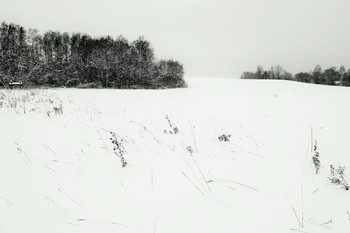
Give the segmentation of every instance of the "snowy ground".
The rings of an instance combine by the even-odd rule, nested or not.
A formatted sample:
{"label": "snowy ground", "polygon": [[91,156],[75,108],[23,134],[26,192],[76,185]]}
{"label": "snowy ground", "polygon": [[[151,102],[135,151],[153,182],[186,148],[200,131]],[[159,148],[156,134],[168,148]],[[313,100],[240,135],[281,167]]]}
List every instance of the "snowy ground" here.
{"label": "snowy ground", "polygon": [[[273,232],[350,232],[350,192],[338,185],[331,184],[329,166],[345,166],[344,178],[350,182],[350,149],[348,143],[350,128],[350,88],[322,86],[284,81],[269,81],[196,78],[188,78],[189,88],[170,90],[82,90],[78,89],[22,90],[0,90],[0,233],[34,232],[38,233],[137,232],[180,233]],[[115,133],[125,152],[124,157],[128,165],[123,168],[120,158],[114,153],[110,131]],[[312,144],[316,140],[322,168],[316,176],[313,160]],[[227,142],[221,141],[217,138],[223,134],[231,136]],[[63,114],[53,111],[62,105]]]}

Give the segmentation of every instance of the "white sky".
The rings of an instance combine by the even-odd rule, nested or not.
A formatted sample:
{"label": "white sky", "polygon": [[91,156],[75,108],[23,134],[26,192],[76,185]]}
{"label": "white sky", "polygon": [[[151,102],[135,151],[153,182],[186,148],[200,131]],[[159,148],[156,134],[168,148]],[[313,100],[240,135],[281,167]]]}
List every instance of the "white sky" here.
{"label": "white sky", "polygon": [[97,0],[0,0],[0,21],[12,22],[28,28],[36,28],[42,33],[48,30],[87,33],[93,36],[108,35],[115,37],[121,34],[131,41],[142,35],[151,42],[158,58],[174,58],[184,64],[187,76],[216,76],[239,77],[242,71],[255,70],[257,65],[263,65],[266,70],[272,65],[281,64],[284,68],[293,73],[300,71],[308,71],[318,64],[325,68],[343,65],[348,69],[350,64],[350,0]]}

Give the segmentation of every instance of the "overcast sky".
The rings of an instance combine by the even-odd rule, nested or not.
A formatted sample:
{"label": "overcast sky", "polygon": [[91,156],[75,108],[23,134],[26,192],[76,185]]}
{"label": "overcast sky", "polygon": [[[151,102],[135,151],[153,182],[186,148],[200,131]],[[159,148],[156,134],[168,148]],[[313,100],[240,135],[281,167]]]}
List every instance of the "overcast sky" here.
{"label": "overcast sky", "polygon": [[187,76],[204,76],[239,77],[242,71],[255,70],[257,65],[262,65],[266,70],[272,65],[279,64],[292,73],[300,71],[308,71],[318,64],[325,68],[343,65],[348,69],[350,65],[350,0],[53,0],[0,0],[0,20],[15,23],[28,28],[37,28],[42,34],[48,30],[87,33],[93,36],[109,35],[116,37],[121,34],[131,41],[142,35],[151,42],[157,58],[173,58],[183,63]]}

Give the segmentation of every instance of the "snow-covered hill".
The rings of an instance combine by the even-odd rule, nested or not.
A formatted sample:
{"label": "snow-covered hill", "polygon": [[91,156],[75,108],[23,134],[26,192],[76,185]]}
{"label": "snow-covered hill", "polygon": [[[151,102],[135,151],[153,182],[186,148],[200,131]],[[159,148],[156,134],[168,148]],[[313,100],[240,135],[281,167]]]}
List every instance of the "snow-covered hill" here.
{"label": "snow-covered hill", "polygon": [[[34,232],[38,233],[57,232],[61,233],[114,232],[187,233],[240,232],[350,232],[350,191],[346,191],[343,185],[331,184],[330,165],[345,166],[343,178],[350,182],[350,150],[348,146],[350,127],[350,88],[322,86],[284,81],[269,81],[210,78],[188,78],[189,87],[185,89],[159,90],[92,90],[68,89],[0,90],[0,233]],[[313,146],[316,140],[321,164],[319,175],[315,171]],[[111,142],[112,132],[116,134],[117,145]],[[126,167],[122,167],[121,154],[127,163]]]}

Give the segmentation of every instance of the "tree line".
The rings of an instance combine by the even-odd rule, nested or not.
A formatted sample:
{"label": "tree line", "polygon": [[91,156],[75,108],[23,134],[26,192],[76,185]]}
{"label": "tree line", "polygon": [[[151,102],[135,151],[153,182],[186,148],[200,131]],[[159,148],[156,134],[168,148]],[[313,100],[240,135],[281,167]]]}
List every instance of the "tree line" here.
{"label": "tree line", "polygon": [[0,27],[0,86],[8,85],[9,82],[21,81],[25,85],[33,86],[72,87],[83,87],[94,88],[101,87],[124,88],[155,88],[182,87],[186,85],[183,78],[184,72],[183,65],[173,60],[156,60],[150,42],[141,37],[131,43],[121,35],[115,39],[109,36],[94,38],[87,34],[77,33],[70,34],[66,32],[48,31],[42,35],[35,29],[26,29],[19,25],[3,22]]}
{"label": "tree line", "polygon": [[273,79],[292,80],[302,82],[319,84],[328,85],[333,85],[350,86],[350,69],[346,71],[345,66],[341,65],[338,70],[336,67],[331,67],[327,69],[323,70],[320,65],[316,65],[316,66],[312,71],[306,72],[300,72],[294,75],[284,70],[282,66],[278,65],[277,66],[271,67],[269,71],[264,71],[263,66],[258,66],[256,72],[244,72],[241,76],[242,79]]}

